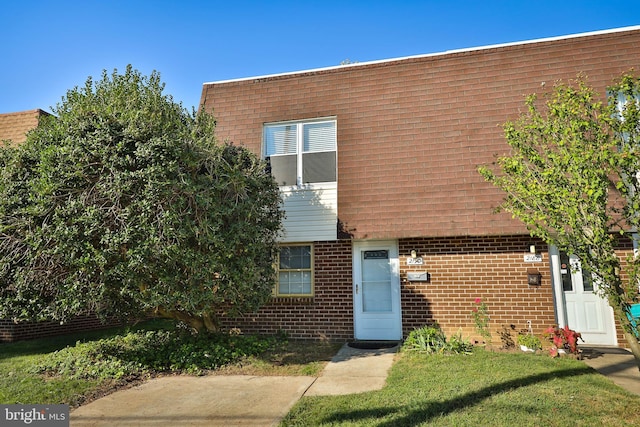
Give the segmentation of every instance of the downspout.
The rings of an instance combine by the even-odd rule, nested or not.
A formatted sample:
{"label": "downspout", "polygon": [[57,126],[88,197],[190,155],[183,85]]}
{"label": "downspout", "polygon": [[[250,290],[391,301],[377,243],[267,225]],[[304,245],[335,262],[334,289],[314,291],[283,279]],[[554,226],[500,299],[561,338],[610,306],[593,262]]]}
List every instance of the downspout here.
{"label": "downspout", "polygon": [[558,326],[563,328],[567,323],[563,289],[562,288],[562,279],[560,269],[560,255],[557,247],[550,245],[548,251],[550,259],[550,271],[552,280],[554,303],[555,318]]}

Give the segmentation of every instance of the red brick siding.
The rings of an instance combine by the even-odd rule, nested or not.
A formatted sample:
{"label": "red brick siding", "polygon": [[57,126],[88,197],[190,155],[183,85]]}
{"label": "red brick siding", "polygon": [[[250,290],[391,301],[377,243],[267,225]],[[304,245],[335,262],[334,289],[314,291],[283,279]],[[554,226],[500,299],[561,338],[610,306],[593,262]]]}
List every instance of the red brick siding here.
{"label": "red brick siding", "polygon": [[266,122],[336,116],[338,125],[338,217],[357,239],[517,234],[526,234],[524,227],[507,214],[494,214],[493,210],[503,195],[481,178],[476,169],[479,164],[491,163],[496,155],[508,150],[500,125],[524,111],[524,95],[550,89],[556,80],[573,78],[584,72],[591,83],[601,94],[620,74],[640,65],[640,30],[629,31],[391,61],[232,82],[204,85],[201,100],[203,108],[214,113],[218,122],[217,135],[221,140],[228,139],[259,152],[262,138],[262,125]]}
{"label": "red brick siding", "polygon": [[226,328],[238,328],[245,332],[273,334],[283,332],[295,339],[347,340],[353,337],[352,260],[351,241],[314,242],[314,298],[296,298],[278,297],[255,313],[246,315],[242,318],[228,318],[223,320],[222,326]]}
{"label": "red brick siding", "polygon": [[[419,238],[401,240],[399,244],[400,264],[402,281],[403,323],[405,335],[413,329],[422,326],[429,321],[438,323],[448,335],[461,331],[464,336],[482,341],[475,328],[471,315],[474,299],[480,298],[487,303],[490,319],[489,327],[495,344],[500,342],[497,332],[504,325],[514,325],[518,330],[526,328],[526,321],[530,319],[535,333],[540,333],[546,328],[555,324],[553,294],[548,253],[544,244],[536,242],[537,249],[543,256],[543,263],[525,263],[523,259],[534,239],[527,236],[497,237]],[[431,275],[431,282],[406,282],[407,271],[428,271]],[[539,271],[542,276],[542,286],[529,286],[527,280],[527,273],[531,268]],[[411,250],[416,250],[426,263],[423,267],[407,266],[406,258],[410,256]]]}
{"label": "red brick siding", "polygon": [[[629,276],[626,273],[629,266],[627,260],[629,256],[633,255],[633,243],[631,239],[625,238],[620,238],[617,242],[617,250],[616,252],[618,257],[621,261],[621,271],[623,272],[622,279],[623,283],[629,280]],[[618,345],[622,347],[628,347],[627,342],[622,332],[622,328],[619,321],[615,319],[616,328]]]}
{"label": "red brick siding", "polygon": [[50,114],[40,109],[26,111],[2,114],[0,114],[0,141],[8,140],[15,144],[19,144],[25,141],[27,132],[38,126],[41,117],[47,116]]}
{"label": "red brick siding", "polygon": [[[488,303],[493,333],[505,323],[522,329],[530,319],[536,333],[555,323],[548,253],[543,252],[543,263],[523,263],[531,239],[523,225],[506,214],[493,213],[504,194],[481,179],[476,166],[493,162],[495,155],[508,152],[501,125],[525,111],[524,95],[549,91],[556,81],[573,79],[579,74],[586,74],[589,84],[604,95],[606,88],[619,76],[640,64],[640,31],[634,30],[466,51],[222,83],[204,84],[201,105],[216,116],[218,138],[245,145],[259,154],[264,123],[335,116],[338,124],[338,219],[343,229],[356,239],[400,239],[401,271],[404,278],[408,269],[404,260],[411,249],[424,250],[431,283],[402,283],[403,324],[405,332],[430,321],[438,321],[449,335],[461,328],[464,335],[475,334],[470,315],[472,301],[479,296]],[[331,281],[321,267],[316,269],[316,297],[305,302],[279,299],[244,321],[244,326],[267,331],[287,330],[292,336],[340,338],[352,337],[352,310],[350,246],[342,243],[340,281]],[[537,269],[543,277],[540,288],[527,285],[528,269]],[[315,260],[321,266],[325,254]],[[330,321],[322,313],[332,313]]]}
{"label": "red brick siding", "polygon": [[[500,342],[496,330],[503,325],[513,324],[519,329],[526,327],[526,321],[531,320],[536,334],[555,323],[549,261],[544,244],[537,243],[538,250],[543,250],[543,263],[529,264],[522,260],[532,240],[529,236],[508,236],[504,237],[428,238],[404,239],[399,241],[403,330],[405,336],[414,328],[437,321],[448,335],[461,331],[465,337],[478,338],[470,315],[473,301],[478,296],[488,303],[491,319],[490,327],[495,341]],[[313,298],[277,298],[257,312],[240,319],[224,319],[223,326],[227,328],[238,327],[244,332],[271,333],[285,332],[293,338],[338,340],[353,339],[352,253],[350,241],[315,242],[315,294]],[[407,271],[428,271],[431,275],[431,283],[409,283],[406,279]],[[406,260],[413,248],[426,260],[423,268],[407,267]],[[534,287],[527,285],[527,270],[534,268],[542,274],[542,286]]]}

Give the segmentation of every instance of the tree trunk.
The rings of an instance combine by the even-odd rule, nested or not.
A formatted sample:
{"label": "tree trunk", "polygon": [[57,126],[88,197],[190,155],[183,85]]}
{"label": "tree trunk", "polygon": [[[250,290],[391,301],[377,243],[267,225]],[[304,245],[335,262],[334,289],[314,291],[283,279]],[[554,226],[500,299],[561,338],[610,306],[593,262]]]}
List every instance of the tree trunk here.
{"label": "tree trunk", "polygon": [[209,315],[208,314],[204,314],[202,318],[204,323],[204,325],[209,332],[214,332],[218,331],[218,326],[214,319]]}
{"label": "tree trunk", "polygon": [[631,351],[635,358],[639,371],[640,369],[640,343],[637,337],[630,331],[634,329],[628,317],[626,312],[623,307],[618,306],[614,306],[614,311],[619,321],[623,331],[623,334],[628,344]]}
{"label": "tree trunk", "polygon": [[628,343],[629,341],[629,346],[635,358],[639,371],[640,369],[640,343],[636,337],[631,333],[624,331],[624,336]]}
{"label": "tree trunk", "polygon": [[199,333],[206,329],[209,332],[215,332],[219,330],[214,320],[209,315],[199,316],[195,316],[186,312],[174,310],[168,310],[162,307],[156,307],[154,310],[154,314],[159,317],[164,318],[182,321],[190,326],[198,333]]}

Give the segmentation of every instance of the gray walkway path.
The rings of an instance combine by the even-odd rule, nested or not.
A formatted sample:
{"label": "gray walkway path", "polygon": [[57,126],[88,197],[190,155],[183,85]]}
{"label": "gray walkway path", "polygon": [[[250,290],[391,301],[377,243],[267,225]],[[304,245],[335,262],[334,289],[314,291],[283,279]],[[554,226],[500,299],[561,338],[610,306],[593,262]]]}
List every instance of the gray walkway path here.
{"label": "gray walkway path", "polygon": [[[179,376],[158,378],[133,388],[117,392],[76,409],[71,414],[71,427],[154,426],[276,426],[302,395],[310,396],[348,394],[381,389],[384,385],[398,348],[379,350],[357,350],[344,345],[326,367],[320,377],[205,376],[201,377]],[[622,387],[634,393],[640,394],[640,373],[630,352],[618,348],[585,348],[584,361]]]}
{"label": "gray walkway path", "polygon": [[360,350],[344,345],[325,368],[321,375],[304,395],[309,396],[350,394],[383,389],[389,371],[393,363],[394,357],[399,347],[377,350]]}
{"label": "gray walkway path", "polygon": [[584,362],[596,370],[610,379],[619,386],[633,393],[640,395],[640,371],[633,355],[628,351],[624,349],[615,347],[591,347],[587,348],[583,348],[583,358]]}
{"label": "gray walkway path", "polygon": [[315,377],[266,377],[244,376],[175,376],[154,379],[130,389],[119,391],[78,408],[71,413],[70,427],[77,427],[176,426],[269,426],[276,425],[314,381]]}
{"label": "gray walkway path", "polygon": [[383,387],[397,348],[382,350],[357,350],[344,345],[318,378],[307,377],[207,376],[200,377],[180,376],[157,378],[130,389],[119,391],[78,408],[71,413],[71,427],[182,426],[276,426],[302,395],[315,396],[319,395],[348,394],[379,389]]}

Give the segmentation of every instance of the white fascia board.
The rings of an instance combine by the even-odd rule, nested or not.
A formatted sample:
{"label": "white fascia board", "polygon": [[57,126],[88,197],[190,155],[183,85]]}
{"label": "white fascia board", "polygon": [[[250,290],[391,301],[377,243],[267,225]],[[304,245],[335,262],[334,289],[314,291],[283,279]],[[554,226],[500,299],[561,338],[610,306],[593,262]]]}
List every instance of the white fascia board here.
{"label": "white fascia board", "polygon": [[249,77],[208,82],[203,83],[203,85],[232,83],[252,80],[263,79],[311,73],[356,67],[394,62],[411,59],[435,57],[452,54],[486,50],[513,46],[524,45],[584,37],[621,32],[640,30],[640,25],[603,30],[560,36],[521,41],[467,48],[454,49],[435,53],[414,55],[410,56],[363,62],[304,70]]}

